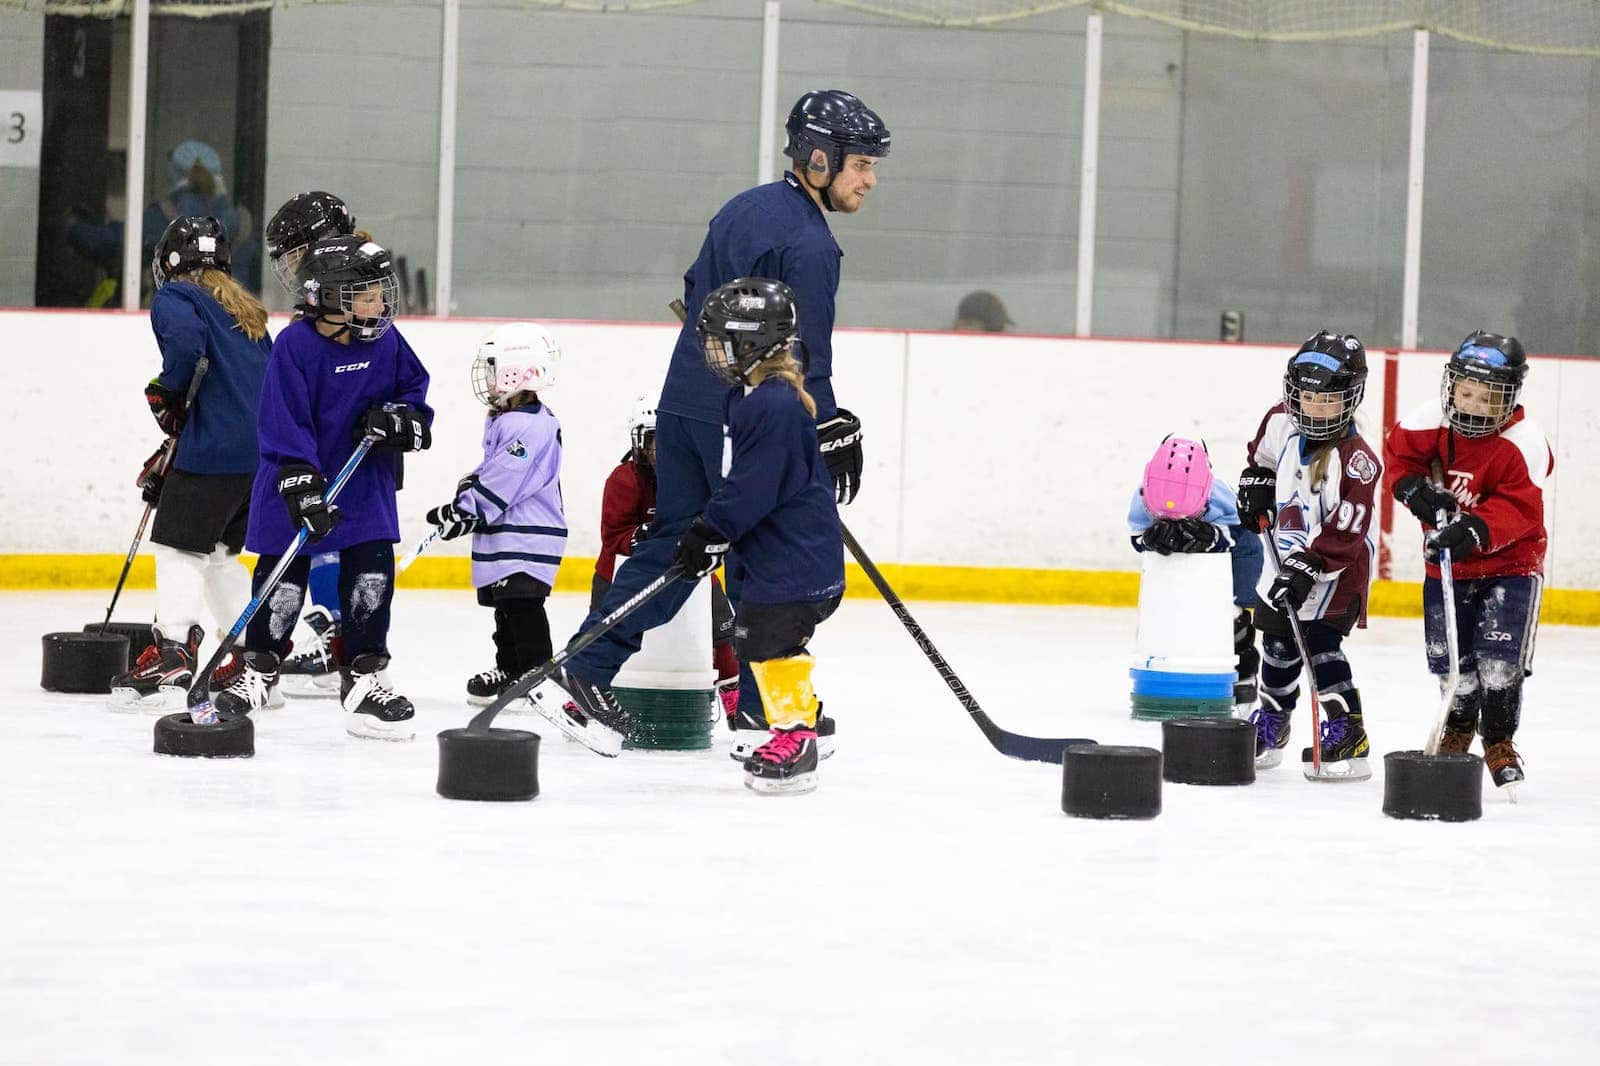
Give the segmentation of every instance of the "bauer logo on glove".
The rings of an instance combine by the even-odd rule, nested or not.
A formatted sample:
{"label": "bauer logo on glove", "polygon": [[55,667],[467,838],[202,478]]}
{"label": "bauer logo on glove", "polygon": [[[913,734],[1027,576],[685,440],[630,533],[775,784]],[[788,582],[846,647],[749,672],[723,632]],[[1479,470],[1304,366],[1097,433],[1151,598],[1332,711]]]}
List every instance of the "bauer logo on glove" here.
{"label": "bauer logo on glove", "polygon": [[1277,576],[1268,591],[1268,600],[1285,611],[1298,612],[1325,571],[1325,561],[1310,551],[1296,551],[1283,559]]}

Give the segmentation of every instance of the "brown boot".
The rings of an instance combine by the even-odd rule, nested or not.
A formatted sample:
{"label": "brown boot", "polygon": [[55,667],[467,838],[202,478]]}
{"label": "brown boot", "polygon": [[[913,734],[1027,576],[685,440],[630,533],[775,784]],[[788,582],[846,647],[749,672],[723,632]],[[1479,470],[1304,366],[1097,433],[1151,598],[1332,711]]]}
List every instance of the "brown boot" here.
{"label": "brown boot", "polygon": [[1439,750],[1440,754],[1464,754],[1468,753],[1475,735],[1474,730],[1470,725],[1464,728],[1458,728],[1452,723],[1447,722],[1440,739]]}
{"label": "brown boot", "polygon": [[1521,761],[1511,739],[1509,738],[1485,745],[1484,755],[1488,770],[1497,788],[1515,784],[1525,779]]}

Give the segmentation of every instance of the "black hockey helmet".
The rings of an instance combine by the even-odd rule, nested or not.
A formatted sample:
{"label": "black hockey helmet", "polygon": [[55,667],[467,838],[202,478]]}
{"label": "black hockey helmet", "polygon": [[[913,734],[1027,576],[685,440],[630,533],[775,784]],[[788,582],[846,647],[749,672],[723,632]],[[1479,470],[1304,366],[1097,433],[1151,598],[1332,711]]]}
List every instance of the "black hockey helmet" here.
{"label": "black hockey helmet", "polygon": [[209,216],[181,216],[168,224],[156,246],[151,263],[152,276],[157,290],[171,278],[205,268],[213,268],[228,273],[231,268],[231,248],[225,231],[216,218]]}
{"label": "black hockey helmet", "polygon": [[[322,239],[309,246],[298,272],[300,282],[296,308],[311,318],[340,319],[358,340],[373,341],[382,336],[393,322],[397,310],[398,280],[390,252],[375,242],[351,234]],[[381,310],[376,304],[381,296]]]}
{"label": "black hockey helmet", "polygon": [[794,104],[786,122],[787,141],[783,153],[804,167],[809,163],[814,150],[824,150],[828,163],[828,182],[820,190],[825,204],[832,210],[827,194],[828,186],[843,167],[846,154],[882,157],[889,155],[891,135],[881,118],[857,97],[843,90],[814,90],[806,93]]}
{"label": "black hockey helmet", "polygon": [[297,193],[280,207],[266,226],[265,235],[267,252],[275,273],[286,290],[293,296],[297,289],[295,274],[307,246],[323,237],[352,234],[355,229],[355,218],[343,200],[334,194],[321,191]]}
{"label": "black hockey helmet", "polygon": [[705,298],[697,324],[708,369],[733,385],[745,385],[747,372],[757,364],[790,346],[797,337],[797,315],[793,293],[784,282],[763,278],[740,278],[718,287]]}
{"label": "black hockey helmet", "polygon": [[[1337,440],[1345,434],[1362,400],[1368,371],[1364,346],[1356,336],[1323,330],[1307,339],[1289,361],[1283,381],[1284,401],[1291,420],[1305,440],[1315,443]],[[1339,405],[1335,413],[1324,409],[1332,403]],[[1314,412],[1306,410],[1308,404],[1320,409]]]}
{"label": "black hockey helmet", "polygon": [[[1516,338],[1480,330],[1468,335],[1451,356],[1445,369],[1441,385],[1441,400],[1451,428],[1466,437],[1486,436],[1498,431],[1512,416],[1529,366],[1523,346]],[[1458,388],[1458,383],[1475,383],[1476,388]]]}

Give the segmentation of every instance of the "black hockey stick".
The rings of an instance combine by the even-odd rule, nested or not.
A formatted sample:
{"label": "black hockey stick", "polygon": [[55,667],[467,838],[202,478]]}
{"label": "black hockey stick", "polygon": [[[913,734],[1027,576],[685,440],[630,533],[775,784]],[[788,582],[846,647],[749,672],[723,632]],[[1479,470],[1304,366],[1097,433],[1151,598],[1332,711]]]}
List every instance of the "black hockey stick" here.
{"label": "black hockey stick", "polygon": [[477,732],[489,730],[494,719],[505,707],[530,692],[579,652],[607,633],[669,585],[683,576],[683,566],[674,564],[586,632],[580,635],[545,663],[521,676],[470,721],[468,729]]}
{"label": "black hockey stick", "polygon": [[[106,633],[115,608],[142,540],[145,530],[156,504],[147,502],[125,560],[100,631],[101,636]],[[209,367],[209,357],[202,356],[196,362],[185,398],[185,412],[189,410],[192,406],[200,384]],[[165,442],[166,452],[154,474],[164,478],[174,461],[177,444],[181,434],[181,427],[179,432],[168,437]]]}
{"label": "black hockey stick", "polygon": [[845,544],[906,630],[996,750],[1015,759],[1060,764],[1067,747],[1097,743],[1089,738],[1039,738],[1010,732],[999,727],[982,709],[926,634],[848,529],[840,522]]}

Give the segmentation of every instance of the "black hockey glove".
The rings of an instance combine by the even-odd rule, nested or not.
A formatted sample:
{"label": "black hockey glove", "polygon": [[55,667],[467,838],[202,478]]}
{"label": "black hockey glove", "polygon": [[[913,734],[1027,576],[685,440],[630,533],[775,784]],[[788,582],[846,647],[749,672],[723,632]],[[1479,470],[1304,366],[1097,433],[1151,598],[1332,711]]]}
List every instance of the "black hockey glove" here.
{"label": "black hockey glove", "polygon": [[1180,519],[1158,518],[1141,537],[1141,542],[1146,549],[1154,551],[1161,555],[1208,552],[1216,544],[1218,533],[1214,525],[1197,517]]}
{"label": "black hockey glove", "polygon": [[1475,515],[1463,513],[1456,516],[1426,539],[1424,554],[1428,562],[1438,563],[1443,548],[1450,551],[1452,562],[1460,562],[1476,551],[1486,550],[1489,546],[1489,533],[1486,523]]}
{"label": "black hockey glove", "polygon": [[338,507],[325,502],[326,482],[320,472],[307,464],[286,464],[277,470],[277,491],[286,504],[292,523],[306,527],[313,539],[325,536],[337,523],[339,516]]}
{"label": "black hockey glove", "polygon": [[719,566],[730,547],[729,540],[708,523],[703,517],[697,517],[679,540],[674,548],[673,563],[684,568],[684,579],[696,580],[709,574]]}
{"label": "black hockey glove", "polygon": [[439,528],[441,540],[451,540],[474,531],[480,522],[479,518],[471,513],[456,506],[453,501],[429,510],[425,517],[428,523]]}
{"label": "black hockey glove", "polygon": [[180,433],[186,421],[187,414],[184,394],[167,388],[160,383],[159,378],[154,378],[145,386],[144,394],[152,414],[163,432],[169,436],[175,436]]}
{"label": "black hockey glove", "polygon": [[1268,591],[1267,600],[1287,613],[1297,613],[1305,602],[1325,568],[1324,560],[1310,551],[1297,551],[1282,560],[1279,572]]}
{"label": "black hockey glove", "polygon": [[1241,473],[1238,484],[1237,507],[1242,525],[1247,531],[1260,532],[1267,528],[1277,509],[1275,471],[1265,467],[1251,465]]}
{"label": "black hockey glove", "polygon": [[864,464],[861,441],[862,437],[861,422],[845,408],[838,408],[834,416],[818,424],[817,430],[821,452],[834,484],[837,504],[850,504],[859,491]]}
{"label": "black hockey glove", "polygon": [[356,441],[368,436],[374,438],[374,447],[395,449],[401,451],[422,451],[431,446],[431,429],[419,410],[408,404],[388,404],[369,408],[356,423],[354,434]]}
{"label": "black hockey glove", "polygon": [[142,500],[151,505],[157,505],[164,485],[165,474],[163,468],[170,445],[170,437],[144,462],[136,481],[136,485],[141,491]]}
{"label": "black hockey glove", "polygon": [[1422,523],[1432,526],[1438,521],[1438,512],[1442,510],[1453,515],[1457,509],[1457,501],[1454,495],[1419,474],[1412,474],[1399,479],[1395,485],[1393,495],[1396,500],[1411,511]]}

